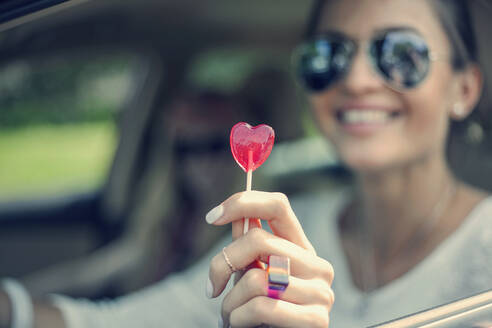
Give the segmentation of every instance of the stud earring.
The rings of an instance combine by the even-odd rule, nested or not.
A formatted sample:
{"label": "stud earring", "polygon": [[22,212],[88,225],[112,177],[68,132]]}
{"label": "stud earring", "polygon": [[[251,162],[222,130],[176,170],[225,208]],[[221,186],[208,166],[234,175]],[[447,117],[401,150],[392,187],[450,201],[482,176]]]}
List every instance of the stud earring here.
{"label": "stud earring", "polygon": [[465,109],[464,105],[460,102],[458,102],[454,104],[452,110],[453,114],[457,116],[458,118],[462,118],[465,114]]}

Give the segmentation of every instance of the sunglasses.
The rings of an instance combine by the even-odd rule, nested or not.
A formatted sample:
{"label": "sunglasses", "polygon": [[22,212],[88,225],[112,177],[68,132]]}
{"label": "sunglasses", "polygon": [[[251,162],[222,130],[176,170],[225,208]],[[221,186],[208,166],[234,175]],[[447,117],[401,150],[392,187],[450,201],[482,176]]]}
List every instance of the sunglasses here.
{"label": "sunglasses", "polygon": [[[415,31],[407,29],[392,29],[376,35],[370,39],[367,45],[367,53],[373,68],[389,87],[398,91],[402,91],[416,87],[427,77],[430,67],[430,62],[438,59],[436,55],[430,51],[424,38]],[[353,62],[359,46],[356,41],[340,33],[333,32],[319,35],[301,44],[294,53],[294,59],[299,80],[308,92],[319,92],[331,87],[347,75]]]}

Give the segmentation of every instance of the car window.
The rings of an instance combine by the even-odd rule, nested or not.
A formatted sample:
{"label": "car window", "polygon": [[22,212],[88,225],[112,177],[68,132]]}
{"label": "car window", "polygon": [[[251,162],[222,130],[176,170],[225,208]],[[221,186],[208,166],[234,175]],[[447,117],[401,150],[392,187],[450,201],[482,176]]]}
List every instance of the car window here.
{"label": "car window", "polygon": [[85,191],[96,188],[102,184],[107,173],[115,150],[117,137],[116,124],[118,113],[129,97],[136,58],[130,54],[116,52],[98,53],[83,51],[69,54],[59,54],[36,58],[20,58],[2,65],[0,71],[0,201],[5,201]]}

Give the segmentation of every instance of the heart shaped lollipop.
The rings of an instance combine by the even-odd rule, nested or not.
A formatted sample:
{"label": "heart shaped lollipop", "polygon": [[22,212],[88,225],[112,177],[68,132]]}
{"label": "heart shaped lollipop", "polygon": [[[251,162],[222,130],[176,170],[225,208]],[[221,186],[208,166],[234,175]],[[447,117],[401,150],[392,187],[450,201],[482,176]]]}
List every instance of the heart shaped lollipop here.
{"label": "heart shaped lollipop", "polygon": [[270,126],[263,124],[253,127],[247,123],[241,122],[233,126],[230,137],[231,150],[234,158],[240,167],[246,172],[253,171],[263,164],[264,162],[270,154],[274,143],[274,131]]}
{"label": "heart shaped lollipop", "polygon": [[[252,172],[264,163],[264,162],[270,154],[274,143],[274,131],[270,126],[263,124],[253,127],[247,123],[241,122],[233,126],[230,137],[231,150],[234,158],[238,164],[247,174],[246,190],[250,192],[252,183]],[[243,235],[249,230],[249,218],[244,218]]]}

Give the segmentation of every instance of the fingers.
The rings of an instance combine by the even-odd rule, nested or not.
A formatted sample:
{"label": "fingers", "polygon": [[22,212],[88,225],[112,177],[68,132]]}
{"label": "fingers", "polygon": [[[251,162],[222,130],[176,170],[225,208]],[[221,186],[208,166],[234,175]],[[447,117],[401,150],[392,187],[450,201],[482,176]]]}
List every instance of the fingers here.
{"label": "fingers", "polygon": [[279,327],[321,327],[326,328],[329,324],[329,309],[321,305],[300,305],[291,303],[281,300],[277,300],[262,296],[259,296],[247,302],[247,303],[232,311],[229,324],[232,328],[241,327],[251,327],[263,324]]}
{"label": "fingers", "polygon": [[[288,327],[328,327],[329,315],[335,297],[330,287],[333,280],[334,274],[331,264],[323,259],[316,256],[314,249],[306,236],[285,195],[278,193],[271,193],[255,191],[248,191],[235,194],[207,214],[206,219],[208,223],[218,225],[232,223],[233,242],[211,260],[209,275],[213,290],[212,296],[216,297],[222,293],[233,271],[239,270],[242,275],[236,274],[237,282],[225,298],[222,307],[223,324],[233,327],[247,327],[265,325]],[[279,295],[279,299],[268,298],[268,275],[258,263],[266,262],[269,255],[289,256],[291,265],[290,270],[291,274],[289,284],[285,291]],[[261,229],[261,221],[257,219],[250,219],[251,230],[243,236],[244,217],[249,218],[259,218],[268,222],[273,234]]]}
{"label": "fingers", "polygon": [[[310,279],[317,278],[322,279],[331,284],[334,274],[333,269],[330,263],[299,246],[287,240],[278,237],[262,229],[254,228],[245,235],[236,240],[226,247],[225,252],[229,261],[235,269],[239,270],[243,269],[256,260],[266,262],[269,255],[289,256],[291,263],[291,275],[303,279]],[[213,286],[213,297],[220,295],[225,287],[229,279],[232,272],[226,261],[222,252],[220,252],[212,259],[210,267],[209,276]]]}
{"label": "fingers", "polygon": [[314,252],[314,248],[306,237],[302,228],[290,205],[288,199],[284,194],[255,191],[245,191],[247,192],[236,193],[208,213],[206,217],[207,222],[216,225],[221,225],[240,220],[244,218],[259,218],[268,222],[274,234],[290,241],[304,248]]}
{"label": "fingers", "polygon": [[[235,221],[232,222],[232,239],[233,241],[237,239],[243,235],[244,219],[243,220],[239,220]],[[256,227],[258,228],[262,228],[261,221],[258,219],[254,218],[250,218],[249,221],[249,227],[248,231]]]}
{"label": "fingers", "polygon": [[[256,297],[268,295],[268,274],[265,270],[257,269],[252,269],[247,271],[244,275],[234,287],[226,296],[223,301],[222,308],[222,317],[227,321],[233,310],[245,304],[250,300]],[[320,279],[305,280],[292,276],[289,279],[289,284],[285,291],[280,295],[280,299],[287,302],[302,305],[326,304],[330,308],[334,301],[334,294],[327,282]]]}

